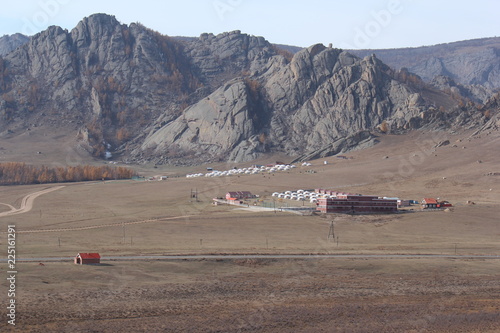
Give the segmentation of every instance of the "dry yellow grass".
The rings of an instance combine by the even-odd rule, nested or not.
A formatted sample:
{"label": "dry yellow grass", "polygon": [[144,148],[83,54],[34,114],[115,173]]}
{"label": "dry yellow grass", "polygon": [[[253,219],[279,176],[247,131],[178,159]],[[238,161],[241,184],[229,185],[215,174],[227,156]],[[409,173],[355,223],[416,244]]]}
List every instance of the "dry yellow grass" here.
{"label": "dry yellow grass", "polygon": [[[415,134],[409,137],[385,136],[380,144],[371,149],[350,154],[352,159],[346,160],[330,157],[327,166],[316,160],[310,168],[299,167],[293,171],[280,173],[212,178],[172,178],[164,182],[118,181],[68,184],[63,188],[37,198],[31,212],[2,218],[2,222],[17,225],[21,252],[24,257],[72,255],[80,251],[100,251],[105,255],[131,254],[261,252],[323,252],[334,251],[358,253],[449,253],[457,247],[462,254],[486,254],[498,252],[499,176],[486,176],[499,165],[499,155],[490,153],[497,140],[489,137],[463,141],[463,136],[448,137],[452,143],[462,137],[462,145],[469,145],[466,149],[449,146],[433,149],[429,143],[421,144],[422,140],[428,140],[429,134]],[[397,215],[367,216],[337,216],[325,218],[317,216],[298,216],[290,213],[254,212],[211,204],[211,199],[232,190],[250,190],[271,202],[270,193],[290,189],[311,189],[320,187],[345,190],[358,193],[400,197],[419,200],[424,197],[439,197],[455,204],[451,212],[419,212]],[[24,195],[46,188],[46,185],[4,187],[0,195],[0,201],[18,207]],[[332,217],[335,222],[339,243],[326,242]],[[189,199],[191,191],[197,189],[199,202]],[[476,205],[466,205],[467,200],[475,201]],[[170,219],[146,221],[160,217]],[[87,230],[70,230],[87,227],[92,228]],[[305,173],[312,169],[317,173]],[[45,230],[52,232],[28,232]]]}
{"label": "dry yellow grass", "polygon": [[[500,171],[499,136],[494,134],[468,140],[468,133],[446,136],[429,133],[414,133],[408,136],[386,136],[373,148],[348,154],[352,159],[344,160],[332,157],[313,162],[313,166],[282,173],[221,178],[170,178],[165,182],[120,181],[68,184],[63,188],[37,197],[30,212],[0,218],[0,225],[15,224],[18,232],[17,253],[19,257],[73,256],[78,252],[99,252],[103,255],[210,253],[355,253],[378,254],[399,253],[499,255],[500,251],[500,177],[486,174]],[[484,260],[421,259],[403,260],[362,260],[337,259],[333,260],[259,260],[112,262],[102,266],[82,267],[67,263],[19,264],[19,311],[24,314],[24,330],[63,331],[66,324],[72,332],[93,329],[108,333],[119,328],[135,331],[216,331],[222,327],[235,331],[244,329],[251,332],[328,331],[332,326],[347,331],[415,331],[446,332],[458,330],[492,332],[498,329],[500,310],[498,303],[499,278],[498,259]],[[417,212],[394,215],[369,215],[303,216],[281,212],[255,212],[211,204],[211,198],[233,190],[248,190],[268,200],[274,191],[319,188],[421,200],[425,197],[439,197],[455,204],[450,212]],[[23,197],[50,185],[2,187],[0,202],[19,207]],[[182,168],[142,169],[145,175],[181,173]],[[333,219],[339,243],[327,239],[330,223]],[[433,145],[444,138],[451,140],[450,145],[434,149]],[[206,166],[187,168],[185,173],[202,172]],[[199,203],[189,198],[192,189],[198,189]],[[222,164],[213,167],[222,170],[233,166]],[[6,282],[2,282],[0,293],[5,294]],[[94,309],[86,313],[80,309]]]}

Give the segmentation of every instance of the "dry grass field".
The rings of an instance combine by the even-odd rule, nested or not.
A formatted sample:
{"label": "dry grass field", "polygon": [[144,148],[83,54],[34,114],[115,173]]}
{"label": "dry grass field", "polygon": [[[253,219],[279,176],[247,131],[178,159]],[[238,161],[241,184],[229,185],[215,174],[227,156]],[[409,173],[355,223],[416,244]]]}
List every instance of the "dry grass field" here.
{"label": "dry grass field", "polygon": [[[70,257],[79,252],[99,252],[102,256],[228,253],[436,254],[465,255],[500,255],[500,177],[489,173],[500,173],[499,134],[471,138],[469,133],[446,134],[434,132],[416,132],[407,136],[383,136],[375,147],[347,154],[349,159],[329,158],[313,161],[311,167],[299,167],[290,172],[211,178],[184,178],[185,173],[202,172],[207,166],[186,168],[144,167],[139,170],[145,176],[164,174],[172,176],[165,182],[115,181],[66,184],[62,188],[35,198],[31,211],[20,214],[0,217],[0,244],[6,244],[6,225],[15,224],[17,232],[16,254],[21,258]],[[67,262],[47,262],[43,267],[36,262],[18,264],[18,316],[16,331],[37,332],[114,332],[124,330],[137,332],[500,332],[500,259],[344,259],[336,258],[303,260],[277,259],[158,261],[105,261],[101,266],[77,266]],[[301,189],[327,188],[365,194],[420,200],[424,197],[437,197],[455,204],[450,211],[421,212],[417,206],[406,213],[391,215],[365,215],[305,216],[284,212],[246,210],[231,206],[214,206],[211,199],[228,191],[247,190],[270,202],[272,192]],[[2,187],[0,193],[0,214],[10,210],[8,204],[18,209],[24,196],[56,185]],[[7,330],[5,306],[1,306],[0,329]],[[327,238],[332,220],[339,242]],[[1,160],[16,158],[11,150],[5,149]],[[233,164],[209,165],[218,170],[231,169]],[[7,283],[2,277],[0,294],[6,295]],[[450,145],[434,148],[436,143],[449,139]],[[198,191],[198,201],[190,198],[191,190]],[[0,263],[1,270],[6,274],[7,264]],[[63,153],[55,163],[65,163]]]}

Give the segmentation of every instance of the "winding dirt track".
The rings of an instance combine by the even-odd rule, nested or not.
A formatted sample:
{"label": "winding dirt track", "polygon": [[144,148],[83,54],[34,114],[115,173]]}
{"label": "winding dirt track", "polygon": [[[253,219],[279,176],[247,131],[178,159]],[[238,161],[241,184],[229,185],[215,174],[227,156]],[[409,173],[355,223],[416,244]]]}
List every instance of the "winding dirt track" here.
{"label": "winding dirt track", "polygon": [[54,186],[56,187],[51,187],[40,191],[29,194],[24,197],[21,202],[20,208],[18,209],[9,204],[2,204],[8,206],[11,210],[9,211],[0,213],[0,217],[2,217],[19,214],[25,213],[31,211],[33,207],[34,200],[39,196],[62,188],[66,186]]}

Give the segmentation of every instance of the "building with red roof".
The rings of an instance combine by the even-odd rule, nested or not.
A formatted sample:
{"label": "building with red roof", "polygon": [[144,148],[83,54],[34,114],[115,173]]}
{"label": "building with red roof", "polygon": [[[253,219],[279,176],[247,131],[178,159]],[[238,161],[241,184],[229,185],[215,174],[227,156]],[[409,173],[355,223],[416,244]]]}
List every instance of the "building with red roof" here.
{"label": "building with red roof", "polygon": [[436,199],[432,198],[424,198],[421,203],[423,209],[424,208],[438,208],[438,203]]}
{"label": "building with red roof", "polygon": [[84,264],[100,264],[100,260],[101,258],[99,254],[100,253],[78,253],[75,257],[74,259],[74,263],[77,264],[83,265]]}
{"label": "building with red roof", "polygon": [[421,203],[422,208],[426,209],[431,208],[441,208],[452,207],[452,204],[447,201],[438,201],[437,199],[429,198],[424,198]]}

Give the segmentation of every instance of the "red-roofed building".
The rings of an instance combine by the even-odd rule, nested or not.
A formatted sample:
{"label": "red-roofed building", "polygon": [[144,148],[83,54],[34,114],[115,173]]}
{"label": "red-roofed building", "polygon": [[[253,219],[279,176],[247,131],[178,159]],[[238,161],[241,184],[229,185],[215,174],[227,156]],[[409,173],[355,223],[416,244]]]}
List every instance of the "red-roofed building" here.
{"label": "red-roofed building", "polygon": [[438,203],[436,199],[432,198],[424,198],[421,203],[423,209],[424,208],[438,208]]}
{"label": "red-roofed building", "polygon": [[77,264],[83,265],[84,264],[100,264],[100,257],[99,253],[78,253],[76,257],[74,259],[74,263]]}

